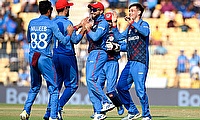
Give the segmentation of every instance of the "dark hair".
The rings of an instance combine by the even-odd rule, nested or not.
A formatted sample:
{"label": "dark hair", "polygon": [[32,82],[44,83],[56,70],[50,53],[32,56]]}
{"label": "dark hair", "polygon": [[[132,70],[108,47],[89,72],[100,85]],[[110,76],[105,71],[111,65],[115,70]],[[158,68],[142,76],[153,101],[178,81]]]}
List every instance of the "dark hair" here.
{"label": "dark hair", "polygon": [[50,10],[54,10],[53,9],[51,5],[51,2],[47,0],[43,0],[45,1],[40,1],[39,4],[39,10],[41,14],[42,15],[47,13],[49,9]]}
{"label": "dark hair", "polygon": [[63,12],[65,8],[60,8],[62,9],[56,9],[56,10],[58,13]]}
{"label": "dark hair", "polygon": [[57,11],[57,13],[63,12],[64,10],[64,8],[59,9],[55,10]]}
{"label": "dark hair", "polygon": [[134,3],[130,5],[129,8],[130,9],[132,7],[136,6],[137,9],[141,11],[140,16],[141,17],[144,11],[144,6],[143,8],[142,4],[138,3]]}

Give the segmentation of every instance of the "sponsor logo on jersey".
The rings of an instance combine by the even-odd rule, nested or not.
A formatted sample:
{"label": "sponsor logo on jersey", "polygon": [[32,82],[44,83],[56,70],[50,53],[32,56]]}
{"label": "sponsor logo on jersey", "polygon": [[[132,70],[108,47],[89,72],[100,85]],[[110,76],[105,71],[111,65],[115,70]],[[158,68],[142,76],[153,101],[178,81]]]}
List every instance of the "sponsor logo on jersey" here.
{"label": "sponsor logo on jersey", "polygon": [[133,37],[128,37],[128,41],[137,40],[139,40],[139,36],[131,36]]}

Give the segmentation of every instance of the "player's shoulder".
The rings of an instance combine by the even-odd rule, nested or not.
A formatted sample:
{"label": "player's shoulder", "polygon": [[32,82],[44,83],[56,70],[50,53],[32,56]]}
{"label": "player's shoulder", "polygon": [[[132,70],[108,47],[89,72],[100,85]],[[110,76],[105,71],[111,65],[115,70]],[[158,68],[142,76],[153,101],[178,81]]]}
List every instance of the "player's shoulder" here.
{"label": "player's shoulder", "polygon": [[33,18],[35,19],[30,20],[29,24],[29,28],[30,26],[34,26],[38,25],[39,21],[38,23],[38,18]]}
{"label": "player's shoulder", "polygon": [[63,22],[67,25],[73,25],[72,21],[68,19],[65,19]]}
{"label": "player's shoulder", "polygon": [[56,17],[52,19],[52,21],[56,21],[58,19]]}
{"label": "player's shoulder", "polygon": [[69,24],[73,25],[73,23],[66,17],[61,16],[57,16],[53,19],[51,20],[57,22],[55,23],[61,22],[65,25],[69,25]]}
{"label": "player's shoulder", "polygon": [[150,24],[146,21],[142,19],[141,20],[140,18],[141,24],[148,24],[148,25]]}
{"label": "player's shoulder", "polygon": [[144,26],[149,28],[149,23],[148,22],[141,19],[139,23],[141,27],[142,25],[144,28]]}
{"label": "player's shoulder", "polygon": [[104,19],[102,19],[99,23],[99,25],[108,26],[109,26],[108,22]]}
{"label": "player's shoulder", "polygon": [[29,23],[33,23],[38,21],[39,18],[35,18],[31,19]]}
{"label": "player's shoulder", "polygon": [[68,19],[69,24],[73,25],[72,21]]}

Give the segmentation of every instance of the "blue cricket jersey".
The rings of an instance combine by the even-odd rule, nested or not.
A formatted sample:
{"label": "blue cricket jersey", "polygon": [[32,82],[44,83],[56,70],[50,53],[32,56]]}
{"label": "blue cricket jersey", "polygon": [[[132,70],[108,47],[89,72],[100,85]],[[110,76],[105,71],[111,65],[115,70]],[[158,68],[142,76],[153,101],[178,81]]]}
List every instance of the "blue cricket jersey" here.
{"label": "blue cricket jersey", "polygon": [[92,52],[90,51],[95,50],[101,49],[99,50],[105,50],[106,52],[106,45],[107,35],[109,31],[108,28],[109,30],[109,25],[105,19],[103,14],[101,15],[96,19],[92,28],[87,34],[87,38],[89,42],[88,52]]}
{"label": "blue cricket jersey", "polygon": [[128,27],[124,32],[120,34],[117,28],[113,28],[114,36],[115,36],[121,39],[122,38],[128,39],[127,40],[127,56],[128,60],[133,61],[135,61],[140,62],[144,64],[148,67],[149,65],[149,53],[148,49],[149,41],[149,35],[150,33],[149,24],[141,19],[136,23],[135,22]]}
{"label": "blue cricket jersey", "polygon": [[70,37],[69,35],[65,37],[63,36],[58,27],[56,23],[51,20],[46,16],[45,15],[41,15],[39,18],[33,19],[30,22],[28,26],[27,35],[28,42],[30,43],[30,54],[33,54],[35,52],[39,52],[43,55],[50,57],[52,57],[51,43],[52,41],[53,35],[60,40],[63,44],[67,44],[69,41]]}
{"label": "blue cricket jersey", "polygon": [[112,31],[113,30],[109,31],[109,34],[107,36],[107,42],[111,42],[116,43],[120,45],[120,50],[119,52],[117,52],[114,50],[108,50],[107,53],[108,57],[108,61],[113,60],[117,61],[121,58],[120,53],[121,50],[122,51],[125,52],[126,50],[126,42],[124,41],[120,41],[116,40],[119,38],[114,37],[114,35]]}
{"label": "blue cricket jersey", "polygon": [[[78,44],[83,37],[83,35],[81,34],[76,35],[76,30],[74,30],[72,34],[71,38],[68,38],[70,42],[69,42],[66,44],[65,45],[57,39],[55,37],[54,40],[54,54],[60,54],[71,55],[75,55],[74,44]],[[55,21],[55,24],[56,22],[58,26],[63,35],[66,36],[68,34],[67,31],[67,27],[70,25],[74,26],[73,25],[73,24],[67,17],[63,16],[57,16],[52,20]]]}

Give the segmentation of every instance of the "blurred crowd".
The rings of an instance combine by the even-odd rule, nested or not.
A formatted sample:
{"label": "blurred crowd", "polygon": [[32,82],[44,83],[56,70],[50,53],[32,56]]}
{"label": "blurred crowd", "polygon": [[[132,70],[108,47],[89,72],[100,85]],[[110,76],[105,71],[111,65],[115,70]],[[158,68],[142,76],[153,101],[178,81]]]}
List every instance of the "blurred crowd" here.
{"label": "blurred crowd", "polygon": [[[24,25],[24,18],[20,18],[20,14],[25,12],[27,13],[31,12],[38,13],[38,2],[41,0],[1,0],[0,3],[0,59],[8,59],[9,63],[4,66],[5,68],[9,68],[9,72],[18,72],[18,81],[14,81],[14,83],[7,83],[7,85],[12,84],[20,86],[25,86],[29,85],[30,80],[29,73],[29,62],[28,58],[29,46],[27,42],[26,35],[26,29]],[[138,2],[142,3],[145,7],[145,12],[143,15],[144,18],[150,18],[159,19],[163,14],[169,21],[166,26],[169,28],[181,29],[184,33],[192,30],[192,28],[184,22],[187,19],[194,18],[200,21],[200,4],[200,0],[98,0],[102,2],[107,9],[111,9],[115,10],[116,8],[119,13],[119,16],[122,18],[128,14],[127,9],[130,4],[134,2]],[[151,55],[159,55],[163,56],[169,53],[166,47],[168,45],[173,45],[173,43],[170,39],[170,35],[164,36],[165,41],[163,41],[163,35],[158,25],[157,27],[152,29],[151,34],[150,43],[153,49],[151,51]],[[85,81],[85,63],[87,56],[87,47],[86,49],[87,40],[83,39],[80,44],[77,51],[77,56],[79,71],[80,81]],[[182,14],[183,25],[178,25],[175,19],[176,14]],[[12,12],[12,5],[19,4],[20,2],[20,10],[16,13]],[[197,77],[197,74],[192,73],[192,68],[190,67],[185,71],[191,74],[191,78],[194,78],[195,74]],[[123,59],[119,61],[121,65],[126,62],[125,56],[125,52],[122,56]],[[194,61],[187,59],[189,66],[193,66],[194,66]],[[195,66],[199,66],[199,61],[195,61]],[[54,6],[56,1],[57,0],[50,0]],[[178,68],[178,64],[175,72],[179,73]],[[83,82],[81,82],[82,85],[87,85]],[[119,23],[122,27],[124,23]],[[95,2],[97,0],[93,0],[90,2]],[[9,82],[9,77],[7,77],[7,78]],[[199,29],[200,27],[200,22],[199,23]],[[198,77],[200,73],[199,71]]]}
{"label": "blurred crowd", "polygon": [[189,74],[190,77],[192,81],[191,82],[191,88],[199,88],[200,86],[200,82],[199,84],[200,78],[200,56],[198,52],[199,51],[195,49],[191,56],[189,56],[185,55],[184,50],[180,50],[180,53],[178,57],[177,58],[177,65],[175,69],[176,73],[176,80],[173,82],[175,82],[175,86],[173,87],[179,87],[179,80],[180,74],[184,74],[185,73]]}

